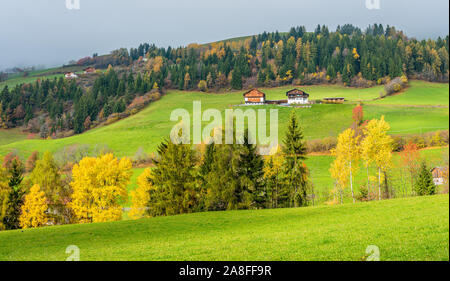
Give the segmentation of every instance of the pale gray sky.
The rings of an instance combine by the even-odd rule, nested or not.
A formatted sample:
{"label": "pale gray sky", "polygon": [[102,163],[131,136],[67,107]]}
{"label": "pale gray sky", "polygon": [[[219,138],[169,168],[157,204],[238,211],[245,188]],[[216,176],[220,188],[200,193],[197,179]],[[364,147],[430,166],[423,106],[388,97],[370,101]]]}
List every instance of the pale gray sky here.
{"label": "pale gray sky", "polygon": [[380,10],[370,10],[366,8],[366,0],[129,0],[80,0],[80,10],[67,10],[65,0],[0,0],[0,69],[19,65],[24,66],[44,64],[48,66],[66,63],[70,60],[92,55],[95,51],[102,55],[120,47],[135,47],[144,42],[154,43],[159,46],[179,46],[194,42],[202,43],[220,40],[228,38],[260,33],[264,31],[288,31],[291,26],[305,25],[310,32],[319,24],[329,26],[332,31],[339,24],[351,23],[365,29],[369,24],[378,23],[394,26],[405,31],[408,36],[420,38],[434,38],[449,34],[449,0],[380,0]]}

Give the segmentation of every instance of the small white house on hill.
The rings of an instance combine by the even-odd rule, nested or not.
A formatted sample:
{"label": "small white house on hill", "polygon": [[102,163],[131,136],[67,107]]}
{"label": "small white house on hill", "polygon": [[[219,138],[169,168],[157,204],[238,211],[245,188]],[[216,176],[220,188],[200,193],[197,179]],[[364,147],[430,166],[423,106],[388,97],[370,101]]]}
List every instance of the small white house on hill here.
{"label": "small white house on hill", "polygon": [[435,185],[444,185],[446,177],[448,178],[448,171],[449,173],[448,167],[436,167],[432,169],[431,172],[433,176],[433,181]]}
{"label": "small white house on hill", "polygon": [[264,105],[265,103],[265,93],[262,92],[256,89],[253,89],[243,94],[244,98],[245,104],[250,105]]}
{"label": "small white house on hill", "polygon": [[67,79],[71,79],[79,77],[73,72],[68,72],[65,74],[65,78]]}
{"label": "small white house on hill", "polygon": [[301,90],[297,89],[292,89],[294,90],[291,90],[286,93],[288,104],[309,104],[309,94]]}

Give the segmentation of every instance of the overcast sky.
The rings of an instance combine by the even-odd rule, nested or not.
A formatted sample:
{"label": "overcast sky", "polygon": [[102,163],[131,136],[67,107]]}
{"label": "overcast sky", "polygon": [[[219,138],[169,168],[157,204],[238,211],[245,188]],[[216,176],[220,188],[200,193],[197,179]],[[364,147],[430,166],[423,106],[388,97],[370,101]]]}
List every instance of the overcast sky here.
{"label": "overcast sky", "polygon": [[304,25],[310,32],[319,24],[329,26],[332,31],[339,25],[351,23],[364,29],[367,25],[375,23],[389,24],[405,31],[408,36],[421,38],[434,38],[447,35],[449,31],[449,0],[380,0],[380,9],[366,9],[366,0],[127,0],[80,0],[80,10],[70,10],[66,8],[66,0],[0,0],[0,69],[16,66],[45,65],[50,66],[58,65],[95,53],[104,54],[120,47],[137,47],[138,43],[149,42],[164,47],[185,45],[192,42],[203,43],[275,30],[286,31],[293,26]]}

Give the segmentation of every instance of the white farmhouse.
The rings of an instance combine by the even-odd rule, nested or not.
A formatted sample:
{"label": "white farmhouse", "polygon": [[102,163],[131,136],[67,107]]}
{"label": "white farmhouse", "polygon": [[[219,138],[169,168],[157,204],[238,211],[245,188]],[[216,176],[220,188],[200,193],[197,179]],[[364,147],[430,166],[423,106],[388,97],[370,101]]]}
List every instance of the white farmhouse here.
{"label": "white farmhouse", "polygon": [[65,72],[65,78],[67,79],[71,79],[79,77],[73,72],[67,72],[66,74]]}
{"label": "white farmhouse", "polygon": [[297,89],[292,89],[294,90],[291,90],[286,93],[288,104],[309,104],[309,94],[301,90]]}
{"label": "white farmhouse", "polygon": [[265,93],[262,92],[256,89],[253,89],[243,94],[244,98],[245,104],[250,105],[264,105],[265,103]]}

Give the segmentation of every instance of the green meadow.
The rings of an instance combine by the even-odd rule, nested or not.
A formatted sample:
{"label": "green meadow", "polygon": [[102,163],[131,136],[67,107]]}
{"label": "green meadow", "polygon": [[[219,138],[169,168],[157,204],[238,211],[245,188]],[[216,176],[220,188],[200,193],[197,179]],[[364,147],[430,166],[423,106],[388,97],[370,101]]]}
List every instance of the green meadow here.
{"label": "green meadow", "polygon": [[333,206],[326,206],[299,208],[196,213],[176,216],[114,222],[58,226],[0,232],[0,260],[12,261],[35,260],[63,261],[69,256],[64,252],[69,245],[76,245],[80,250],[81,261],[94,260],[229,260],[265,260],[280,261],[287,260],[300,261],[307,260],[316,261],[331,260],[358,261],[367,259],[366,248],[371,245],[378,247],[381,261],[449,261],[449,195],[437,195],[426,197],[417,197]]}
{"label": "green meadow", "polygon": [[2,145],[12,143],[19,141],[24,140],[27,138],[27,135],[21,132],[20,128],[16,128],[12,129],[4,130],[6,129],[0,129],[0,145]]}
{"label": "green meadow", "polygon": [[405,106],[412,105],[447,106],[448,109],[449,101],[449,84],[445,83],[434,83],[422,81],[414,81],[414,80],[410,82],[410,88],[405,92],[391,96],[387,98],[376,100],[369,103],[380,105],[378,104],[391,105],[401,105]]}
{"label": "green meadow", "polygon": [[[318,205],[322,204],[332,199],[330,193],[334,186],[333,180],[330,175],[329,170],[330,166],[334,159],[331,155],[309,155],[305,162],[310,172],[310,179],[314,186],[314,190],[315,198],[314,203]],[[391,179],[390,183],[392,188],[398,192],[402,192],[407,187],[407,196],[413,196],[412,191],[407,180],[407,174],[404,172],[405,182],[398,181],[402,178],[401,169],[399,168],[401,159],[399,153],[395,153],[393,159],[393,167],[390,171]],[[444,155],[448,155],[449,151],[448,147],[441,148],[425,149],[420,151],[421,158],[426,161],[429,167],[442,166],[444,161]],[[360,163],[359,170],[354,173],[354,185],[355,193],[359,195],[360,187],[367,184],[367,172],[365,167]],[[131,207],[131,191],[137,188],[137,177],[144,172],[144,168],[134,168],[128,189],[129,201],[123,204],[124,207]],[[350,188],[348,186],[344,191],[344,203],[352,203]],[[369,171],[371,175],[376,175],[376,170],[373,166]]]}
{"label": "green meadow", "polygon": [[37,76],[17,77],[9,79],[0,83],[0,92],[6,86],[11,89],[17,85],[25,83],[32,83],[36,81],[38,79],[52,79],[62,77],[65,75],[63,74],[51,74],[53,75]]}
{"label": "green meadow", "polygon": [[51,79],[63,77],[66,72],[71,72],[82,73],[83,67],[79,66],[71,66],[67,67],[59,67],[47,69],[40,70],[30,71],[26,77],[21,73],[12,74],[6,81],[0,82],[0,92],[6,86],[12,88],[19,84],[28,83],[32,83],[39,79]]}
{"label": "green meadow", "polygon": [[[84,133],[67,138],[52,140],[24,139],[15,141],[3,140],[9,136],[0,133],[0,156],[11,150],[17,150],[25,156],[36,150],[41,152],[48,151],[55,152],[67,146],[75,144],[85,144],[93,146],[97,144],[103,144],[114,150],[118,156],[133,156],[140,147],[149,152],[153,152],[164,137],[168,136],[176,122],[169,121],[172,111],[179,108],[188,110],[192,114],[193,101],[201,101],[203,111],[207,109],[218,109],[223,113],[225,109],[265,109],[268,117],[270,109],[278,109],[279,127],[278,135],[280,139],[284,136],[290,111],[295,110],[300,118],[306,139],[317,139],[329,136],[336,136],[352,124],[352,110],[357,100],[372,100],[378,97],[383,87],[364,89],[347,88],[336,86],[302,86],[301,88],[311,94],[310,99],[320,99],[326,97],[344,97],[349,101],[344,104],[317,104],[309,108],[299,108],[295,109],[273,105],[267,106],[237,107],[243,100],[243,91],[214,94],[210,93],[175,91],[170,91],[158,101],[153,103],[137,114],[107,126],[97,128]],[[404,93],[382,99],[386,104],[379,104],[375,102],[364,103],[365,119],[380,118],[383,114],[391,126],[391,133],[396,134],[420,133],[432,131],[448,129],[449,115],[448,106],[436,106],[441,104],[441,100],[437,99],[435,108],[429,105],[431,99],[423,99],[424,103],[419,105],[421,100],[417,99],[415,105],[397,106],[389,103],[391,99],[397,99],[401,96],[409,97],[413,100],[417,93],[426,93],[428,88],[424,85],[431,84],[430,91],[434,95],[442,95],[448,97],[448,85],[413,81],[408,89]],[[285,91],[293,87],[279,87],[281,88],[265,89],[267,99],[285,99]]]}

